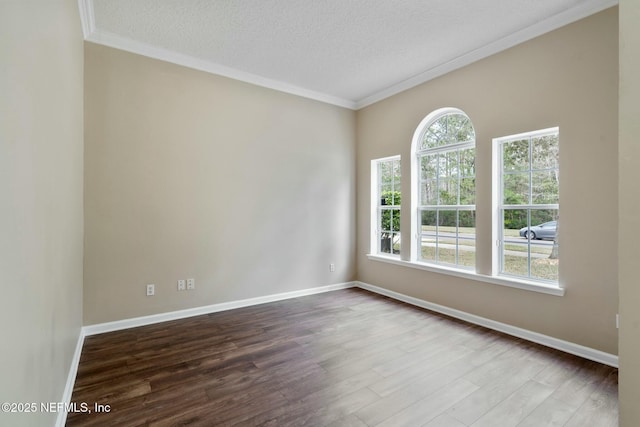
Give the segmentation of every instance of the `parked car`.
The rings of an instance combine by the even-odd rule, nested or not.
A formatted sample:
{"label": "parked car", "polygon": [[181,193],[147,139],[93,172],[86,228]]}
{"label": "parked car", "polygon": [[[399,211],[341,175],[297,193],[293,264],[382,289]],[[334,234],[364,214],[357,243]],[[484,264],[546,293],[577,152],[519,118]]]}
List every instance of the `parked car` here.
{"label": "parked car", "polygon": [[519,235],[528,239],[556,239],[557,221],[551,221],[542,224],[529,227],[520,228]]}

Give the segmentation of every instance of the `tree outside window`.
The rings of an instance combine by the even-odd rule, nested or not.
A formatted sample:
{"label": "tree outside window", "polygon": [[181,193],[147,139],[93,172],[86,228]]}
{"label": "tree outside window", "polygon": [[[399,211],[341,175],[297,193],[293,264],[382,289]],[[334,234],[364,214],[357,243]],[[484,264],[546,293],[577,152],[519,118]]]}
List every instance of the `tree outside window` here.
{"label": "tree outside window", "polygon": [[416,131],[412,147],[415,158],[414,168],[418,172],[412,176],[415,188],[417,223],[415,260],[435,264],[451,265],[458,268],[475,269],[475,131],[469,118],[460,110],[453,108],[444,108],[434,112],[425,118]]}
{"label": "tree outside window", "polygon": [[499,273],[503,275],[515,276],[535,280],[557,283],[559,267],[559,243],[558,238],[559,222],[559,136],[558,127],[495,139],[494,145],[498,158],[499,169],[498,173],[499,205],[498,229],[500,230]]}
{"label": "tree outside window", "polygon": [[375,168],[375,172],[377,176],[377,192],[376,227],[375,232],[378,245],[377,252],[384,254],[395,255],[399,255],[401,242],[400,225],[401,199],[401,185],[400,180],[401,176],[400,161],[400,157],[393,157],[374,161]]}

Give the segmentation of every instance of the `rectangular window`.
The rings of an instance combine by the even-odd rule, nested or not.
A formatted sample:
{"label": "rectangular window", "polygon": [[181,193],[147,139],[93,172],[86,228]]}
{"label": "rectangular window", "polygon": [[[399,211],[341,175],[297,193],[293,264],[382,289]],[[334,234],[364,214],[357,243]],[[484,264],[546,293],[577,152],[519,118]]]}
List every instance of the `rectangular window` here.
{"label": "rectangular window", "polygon": [[372,160],[372,230],[371,253],[399,256],[401,243],[400,224],[401,200],[401,177],[400,156],[395,156],[382,159]]}
{"label": "rectangular window", "polygon": [[494,139],[494,152],[497,157],[497,192],[498,270],[500,275],[513,276],[530,280],[558,283],[559,248],[558,241],[559,217],[559,132],[557,127]]}

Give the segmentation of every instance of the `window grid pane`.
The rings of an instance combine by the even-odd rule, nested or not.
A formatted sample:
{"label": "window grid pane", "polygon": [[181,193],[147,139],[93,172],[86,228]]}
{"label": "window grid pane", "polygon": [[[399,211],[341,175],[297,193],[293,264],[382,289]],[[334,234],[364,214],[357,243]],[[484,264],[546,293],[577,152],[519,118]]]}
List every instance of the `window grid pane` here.
{"label": "window grid pane", "polygon": [[475,268],[475,209],[467,209],[467,207],[455,208],[448,207],[440,208],[431,208],[421,209],[420,214],[419,253],[418,260],[446,264],[461,268]]}

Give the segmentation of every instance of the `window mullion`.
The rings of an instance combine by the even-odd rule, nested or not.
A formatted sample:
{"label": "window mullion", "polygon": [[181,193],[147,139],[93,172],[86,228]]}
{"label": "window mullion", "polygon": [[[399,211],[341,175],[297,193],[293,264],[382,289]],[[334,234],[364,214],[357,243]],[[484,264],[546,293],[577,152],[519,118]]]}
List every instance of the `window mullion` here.
{"label": "window mullion", "polygon": [[455,242],[455,249],[456,247],[455,254],[455,261],[456,265],[459,265],[459,211],[460,210],[456,209],[456,221]]}

